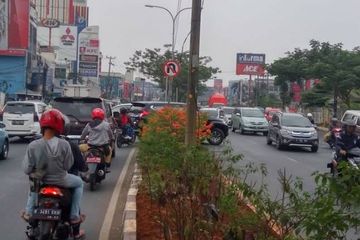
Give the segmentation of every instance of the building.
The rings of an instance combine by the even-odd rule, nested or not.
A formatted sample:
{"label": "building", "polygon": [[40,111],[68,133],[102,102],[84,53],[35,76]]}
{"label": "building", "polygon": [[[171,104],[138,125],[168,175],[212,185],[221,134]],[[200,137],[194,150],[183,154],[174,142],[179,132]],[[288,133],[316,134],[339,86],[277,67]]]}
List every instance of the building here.
{"label": "building", "polygon": [[[43,68],[43,66],[37,54],[37,28],[38,20],[35,8],[30,0],[4,0],[0,2],[0,91],[5,93],[10,98],[17,98],[17,94],[26,92],[28,88],[40,85],[43,76],[40,77],[39,74],[33,74],[32,68]],[[42,70],[42,74],[47,74]]]}

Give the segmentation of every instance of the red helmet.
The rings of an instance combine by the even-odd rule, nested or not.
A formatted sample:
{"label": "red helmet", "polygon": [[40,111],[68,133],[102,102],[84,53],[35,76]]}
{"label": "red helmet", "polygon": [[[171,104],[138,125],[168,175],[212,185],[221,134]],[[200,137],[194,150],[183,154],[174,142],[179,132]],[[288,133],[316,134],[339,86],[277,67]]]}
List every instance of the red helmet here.
{"label": "red helmet", "polygon": [[92,119],[97,119],[104,120],[105,116],[104,110],[100,108],[95,108],[94,110],[93,108],[91,115]]}
{"label": "red helmet", "polygon": [[56,131],[58,135],[59,134],[62,134],[64,130],[64,125],[65,119],[64,121],[63,115],[59,110],[55,109],[51,109],[42,113],[40,120],[40,126],[42,129],[45,128],[50,128]]}

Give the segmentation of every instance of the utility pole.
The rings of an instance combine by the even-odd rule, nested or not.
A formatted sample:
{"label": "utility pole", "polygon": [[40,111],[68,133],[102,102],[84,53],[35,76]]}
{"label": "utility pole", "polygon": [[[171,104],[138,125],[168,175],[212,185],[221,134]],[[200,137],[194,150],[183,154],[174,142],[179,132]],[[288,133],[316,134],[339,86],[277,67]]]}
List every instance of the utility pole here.
{"label": "utility pole", "polygon": [[192,0],[192,18],[191,23],[190,58],[190,62],[187,95],[187,112],[186,110],[187,121],[185,138],[185,142],[188,147],[196,143],[196,138],[195,134],[196,132],[197,104],[196,89],[197,83],[199,79],[199,59],[200,39],[201,17],[202,4],[202,0]]}
{"label": "utility pole", "polygon": [[[107,84],[105,86],[106,98],[107,98],[111,97],[112,91],[112,87],[113,83],[112,83],[110,78],[111,70],[111,66],[114,66],[114,63],[111,61],[117,58],[115,57],[110,56],[106,56],[107,59],[109,59],[108,66],[109,64],[108,73],[108,77]],[[109,86],[110,84],[110,90],[108,93]]]}

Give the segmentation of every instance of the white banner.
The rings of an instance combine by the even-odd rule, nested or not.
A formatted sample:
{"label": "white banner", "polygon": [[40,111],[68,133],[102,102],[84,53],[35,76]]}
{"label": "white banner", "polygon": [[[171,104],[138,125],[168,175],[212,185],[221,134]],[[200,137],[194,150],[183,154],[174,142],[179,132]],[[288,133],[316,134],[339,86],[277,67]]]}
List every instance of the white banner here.
{"label": "white banner", "polygon": [[99,47],[99,26],[92,26],[84,29],[79,35],[79,45],[78,49],[79,53],[79,75],[93,81],[94,82],[98,82],[99,68],[99,56],[100,52]]}
{"label": "white banner", "polygon": [[8,8],[8,0],[0,0],[0,49],[8,49]]}

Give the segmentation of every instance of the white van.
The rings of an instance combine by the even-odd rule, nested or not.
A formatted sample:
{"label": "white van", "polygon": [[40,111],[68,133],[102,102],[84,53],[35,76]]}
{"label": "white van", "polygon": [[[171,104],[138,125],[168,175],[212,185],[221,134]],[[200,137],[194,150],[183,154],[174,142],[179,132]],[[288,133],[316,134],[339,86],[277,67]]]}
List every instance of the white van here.
{"label": "white van", "polygon": [[341,121],[344,122],[348,121],[352,121],[356,122],[357,127],[356,132],[359,136],[360,134],[360,110],[347,110],[342,117]]}
{"label": "white van", "polygon": [[38,101],[10,101],[6,103],[6,104],[0,116],[0,120],[5,124],[6,128],[5,128],[8,133],[9,137],[17,136],[23,138],[29,136],[33,136],[40,133],[40,127],[39,120],[42,113],[46,110],[47,106],[45,103]]}

